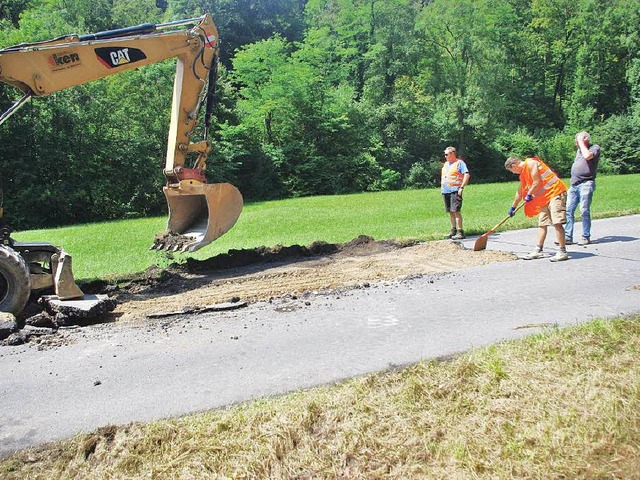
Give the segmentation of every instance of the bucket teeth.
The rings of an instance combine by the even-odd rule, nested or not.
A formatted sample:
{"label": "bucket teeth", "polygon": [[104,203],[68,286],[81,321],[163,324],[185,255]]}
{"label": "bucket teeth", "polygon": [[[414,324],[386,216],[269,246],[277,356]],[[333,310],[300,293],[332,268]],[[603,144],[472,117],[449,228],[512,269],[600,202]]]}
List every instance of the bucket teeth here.
{"label": "bucket teeth", "polygon": [[183,246],[182,251],[188,252],[192,252],[197,250],[201,247],[200,246],[198,241],[194,241]]}

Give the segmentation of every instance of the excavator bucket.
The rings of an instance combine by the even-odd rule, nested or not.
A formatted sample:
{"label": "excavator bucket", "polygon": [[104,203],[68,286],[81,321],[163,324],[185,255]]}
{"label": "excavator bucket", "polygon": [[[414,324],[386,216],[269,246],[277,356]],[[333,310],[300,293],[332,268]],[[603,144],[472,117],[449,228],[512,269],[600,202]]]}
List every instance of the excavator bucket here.
{"label": "excavator bucket", "polygon": [[241,212],[243,204],[243,197],[236,187],[227,183],[209,184],[188,180],[183,180],[177,185],[170,185],[163,188],[168,204],[169,211],[168,228],[164,234],[156,238],[152,249],[190,252],[195,251],[209,244],[231,229],[236,222]]}
{"label": "excavator bucket", "polygon": [[54,285],[56,294],[59,300],[66,300],[83,298],[84,294],[76,283],[72,271],[72,257],[61,249],[60,250],[57,259],[57,265],[55,266],[54,277]]}

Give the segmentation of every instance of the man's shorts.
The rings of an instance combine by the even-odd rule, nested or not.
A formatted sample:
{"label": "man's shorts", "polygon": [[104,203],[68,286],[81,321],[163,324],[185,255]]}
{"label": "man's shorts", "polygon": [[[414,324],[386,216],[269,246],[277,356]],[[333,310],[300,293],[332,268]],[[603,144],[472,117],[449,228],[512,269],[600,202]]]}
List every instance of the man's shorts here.
{"label": "man's shorts", "polygon": [[443,198],[446,212],[460,212],[462,207],[463,199],[457,192],[452,193],[444,193]]}
{"label": "man's shorts", "polygon": [[538,221],[538,226],[549,226],[566,223],[566,209],[567,193],[563,192],[562,194],[552,198],[551,202],[546,206],[542,208],[539,214]]}

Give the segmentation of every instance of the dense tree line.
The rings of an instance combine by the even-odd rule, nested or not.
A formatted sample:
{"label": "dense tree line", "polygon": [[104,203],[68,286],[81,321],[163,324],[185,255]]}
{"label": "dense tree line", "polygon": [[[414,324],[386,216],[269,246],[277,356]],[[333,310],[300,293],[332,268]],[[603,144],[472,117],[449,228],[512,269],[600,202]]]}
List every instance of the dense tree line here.
{"label": "dense tree line", "polygon": [[[474,182],[509,180],[502,166],[507,155],[537,153],[566,176],[574,154],[573,134],[586,128],[603,148],[602,172],[622,174],[640,172],[640,6],[632,0],[217,0],[0,0],[0,47],[76,33],[89,33],[148,22],[157,23],[211,13],[220,31],[222,67],[218,85],[214,143],[207,174],[210,180],[233,182],[248,200],[433,186],[438,184],[443,147],[454,144],[470,166]],[[3,184],[6,215],[15,227],[29,228],[161,213],[166,208],[161,189],[175,61],[168,61],[36,99],[0,127],[0,180]],[[4,85],[0,89],[0,106],[5,110],[20,94]]]}

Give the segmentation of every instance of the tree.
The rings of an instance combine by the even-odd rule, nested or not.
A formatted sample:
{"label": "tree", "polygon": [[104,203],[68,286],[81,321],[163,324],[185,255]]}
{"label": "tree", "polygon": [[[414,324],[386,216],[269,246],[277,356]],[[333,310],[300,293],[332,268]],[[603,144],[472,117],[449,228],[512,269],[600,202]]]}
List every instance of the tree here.
{"label": "tree", "polygon": [[242,46],[267,39],[276,33],[289,41],[296,41],[301,39],[304,31],[304,0],[173,0],[169,5],[165,17],[172,20],[197,16],[207,13],[211,13],[223,40],[221,44],[221,59],[224,65],[229,67],[235,51]]}
{"label": "tree", "polygon": [[20,14],[25,10],[29,8],[30,4],[30,0],[0,0],[0,23],[5,22],[14,27],[18,27]]}
{"label": "tree", "polygon": [[367,151],[368,139],[361,133],[364,122],[352,103],[353,91],[346,86],[330,87],[330,81],[321,74],[322,70],[305,60],[315,57],[304,49],[291,55],[292,46],[279,36],[244,48],[235,56],[233,80],[240,85],[237,107],[241,123],[261,141],[262,151],[272,159],[282,185],[290,195],[303,195],[350,192],[364,189],[370,182],[370,176],[379,168]]}
{"label": "tree", "polygon": [[638,35],[638,24],[640,24],[640,10],[630,2],[619,0],[604,3],[591,0],[584,0],[582,9],[578,12],[579,36],[575,52],[576,62],[573,85],[567,108],[569,123],[573,128],[579,130],[591,127],[603,119],[627,110],[632,102],[631,92],[632,86],[627,75],[640,49],[640,39]]}
{"label": "tree", "polygon": [[416,26],[422,40],[423,47],[417,80],[423,89],[425,97],[429,95],[432,120],[439,141],[438,150],[447,144],[455,143],[461,156],[470,159],[470,166],[482,179],[483,162],[491,161],[483,151],[495,136],[498,129],[509,121],[510,103],[515,87],[510,76],[511,70],[506,63],[506,45],[511,42],[511,35],[518,19],[509,3],[498,3],[482,0],[463,0],[452,2],[435,0],[424,7],[417,19]]}

